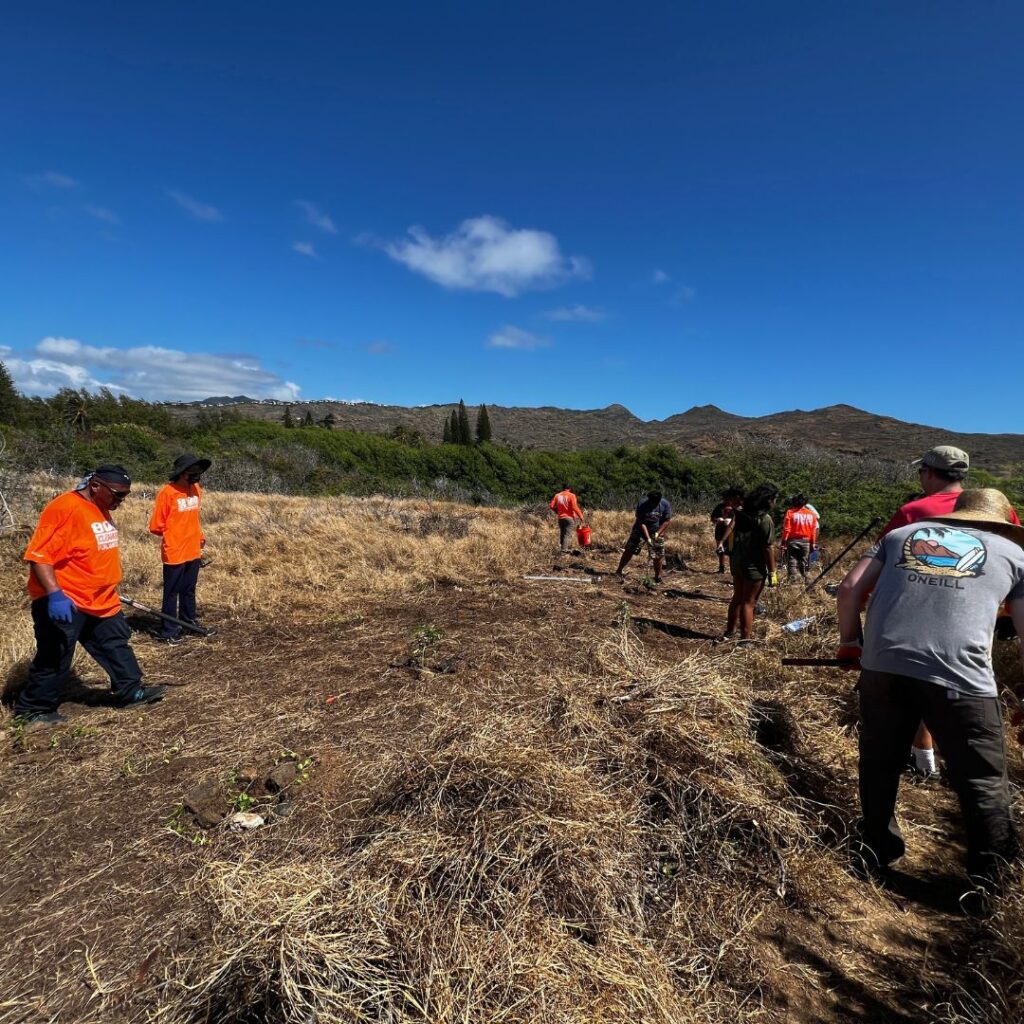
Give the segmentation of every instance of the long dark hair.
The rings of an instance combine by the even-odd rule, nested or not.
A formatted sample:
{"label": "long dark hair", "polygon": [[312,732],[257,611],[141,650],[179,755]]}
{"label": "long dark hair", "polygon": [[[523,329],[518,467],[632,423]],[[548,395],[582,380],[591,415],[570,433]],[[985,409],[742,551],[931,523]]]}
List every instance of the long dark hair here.
{"label": "long dark hair", "polygon": [[769,510],[770,503],[778,498],[779,490],[772,483],[764,482],[745,495],[742,506],[738,513],[741,521],[745,520],[744,525],[751,526],[761,514]]}

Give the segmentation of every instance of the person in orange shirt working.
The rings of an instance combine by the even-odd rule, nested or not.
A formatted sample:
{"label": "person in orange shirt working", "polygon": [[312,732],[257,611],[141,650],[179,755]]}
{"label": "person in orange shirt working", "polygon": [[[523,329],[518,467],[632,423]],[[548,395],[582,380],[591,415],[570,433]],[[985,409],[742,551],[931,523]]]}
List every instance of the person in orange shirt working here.
{"label": "person in orange shirt working", "polygon": [[789,506],[785,514],[782,531],[781,544],[786,558],[787,578],[792,580],[798,572],[801,577],[805,577],[811,554],[817,546],[820,526],[819,515],[809,504],[805,494],[797,494],[789,500]]}
{"label": "person in orange shirt working", "polygon": [[[163,565],[163,614],[197,625],[196,592],[202,550],[205,540],[200,521],[202,490],[199,484],[200,476],[211,466],[211,461],[186,453],[176,458],[170,480],[158,493],[149,524],[150,532],[161,537],[161,553]],[[182,628],[165,619],[157,639],[172,644],[180,643]]]}
{"label": "person in orange shirt working", "polygon": [[130,629],[123,615],[117,588],[121,578],[118,531],[109,514],[130,494],[131,482],[123,467],[107,464],[97,467],[75,490],[59,495],[45,506],[23,558],[30,564],[28,585],[37,651],[29,669],[27,684],[15,698],[14,713],[30,722],[56,724],[65,720],[58,709],[77,643],[81,644],[109,675],[115,706],[127,707],[161,700],[167,686],[143,687],[141,670],[129,643]]}
{"label": "person in orange shirt working", "polygon": [[560,492],[555,495],[549,504],[550,509],[557,514],[559,528],[560,550],[566,554],[569,550],[575,524],[583,525],[584,518],[576,497],[569,484],[565,484]]}

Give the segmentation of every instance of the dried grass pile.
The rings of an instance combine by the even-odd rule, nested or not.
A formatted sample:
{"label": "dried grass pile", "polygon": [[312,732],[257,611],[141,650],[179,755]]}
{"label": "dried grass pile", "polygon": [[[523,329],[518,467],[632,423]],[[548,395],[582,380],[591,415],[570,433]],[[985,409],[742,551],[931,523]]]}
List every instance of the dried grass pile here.
{"label": "dried grass pile", "polygon": [[[172,1024],[322,1022],[626,1022],[733,1021],[756,1017],[767,970],[757,930],[788,897],[788,871],[814,856],[815,812],[788,799],[785,782],[752,740],[748,701],[706,661],[694,658],[670,671],[645,665],[638,645],[625,634],[595,652],[596,680],[572,680],[524,706],[509,704],[480,716],[439,716],[424,754],[366,767],[375,794],[354,824],[306,837],[302,853],[269,865],[255,860],[213,863],[197,878],[188,898],[212,939],[172,966],[159,1019]],[[639,695],[630,681],[646,669],[644,691]]]}

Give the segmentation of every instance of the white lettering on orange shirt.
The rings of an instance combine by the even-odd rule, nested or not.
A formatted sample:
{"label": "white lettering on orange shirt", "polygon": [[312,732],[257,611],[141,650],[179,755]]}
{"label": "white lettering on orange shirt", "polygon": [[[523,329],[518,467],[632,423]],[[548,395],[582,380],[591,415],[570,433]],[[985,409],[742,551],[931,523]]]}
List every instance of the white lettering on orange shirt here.
{"label": "white lettering on orange shirt", "polygon": [[97,550],[108,550],[119,547],[119,538],[117,529],[111,521],[103,521],[101,522],[92,522],[90,526],[96,538],[97,546]]}

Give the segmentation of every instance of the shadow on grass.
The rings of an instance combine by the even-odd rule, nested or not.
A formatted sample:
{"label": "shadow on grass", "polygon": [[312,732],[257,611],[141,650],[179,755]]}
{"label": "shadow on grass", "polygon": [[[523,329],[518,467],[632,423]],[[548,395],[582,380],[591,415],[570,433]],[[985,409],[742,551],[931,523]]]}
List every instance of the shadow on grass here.
{"label": "shadow on grass", "polygon": [[650,618],[642,618],[638,617],[633,620],[634,625],[638,632],[642,633],[648,630],[654,630],[677,639],[700,640],[715,640],[716,636],[691,629],[679,625]]}
{"label": "shadow on grass", "polygon": [[730,600],[728,597],[710,595],[697,591],[690,591],[673,588],[663,590],[663,596],[672,599],[683,599],[707,601],[728,604]]}

